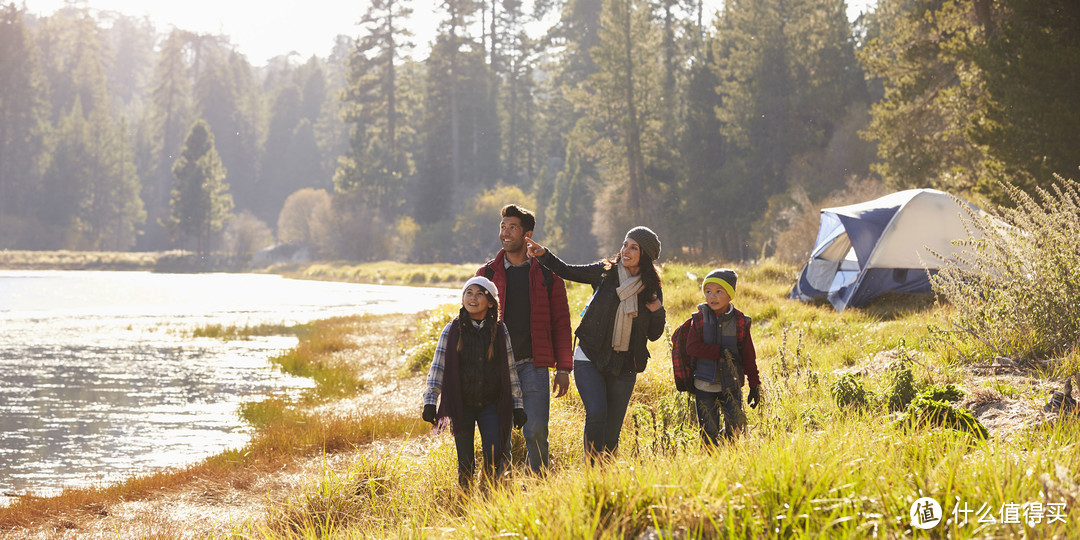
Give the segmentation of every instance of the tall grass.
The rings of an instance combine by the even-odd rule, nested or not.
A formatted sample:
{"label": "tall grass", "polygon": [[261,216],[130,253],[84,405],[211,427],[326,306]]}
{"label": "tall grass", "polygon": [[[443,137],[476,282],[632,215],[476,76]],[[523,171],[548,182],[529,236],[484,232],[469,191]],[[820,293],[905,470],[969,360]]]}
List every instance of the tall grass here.
{"label": "tall grass", "polygon": [[[850,538],[919,536],[908,518],[913,502],[924,495],[934,497],[944,507],[946,521],[929,533],[931,537],[1069,536],[1080,520],[1076,423],[1061,422],[1031,428],[1006,439],[991,435],[989,440],[933,422],[903,422],[892,412],[917,389],[934,398],[964,378],[954,357],[928,337],[928,327],[944,324],[951,312],[922,299],[892,296],[879,305],[837,313],[829,306],[802,304],[785,299],[796,269],[770,262],[740,271],[736,305],[755,320],[753,331],[764,387],[763,404],[747,411],[750,430],[736,441],[712,450],[701,445],[687,395],[674,392],[667,337],[650,345],[650,367],[639,376],[616,462],[586,466],[580,442],[584,413],[577,391],[551,402],[551,469],[547,476],[537,478],[521,470],[520,436],[515,435],[517,467],[499,484],[462,493],[456,487],[453,439],[441,436],[426,457],[365,456],[345,475],[324,474],[305,489],[271,506],[264,524],[237,532],[237,536],[366,538],[489,537],[569,538],[744,538],[749,537]],[[663,273],[669,330],[691,314],[700,299],[699,284],[709,267],[669,263]],[[1063,523],[1000,523],[1003,507],[1028,503],[1064,503]],[[871,396],[861,408],[838,405],[830,388],[844,377],[857,381]],[[569,283],[570,308],[574,327],[592,289]],[[996,524],[978,523],[975,512],[985,505],[998,517]],[[970,509],[967,525],[951,519],[956,505]],[[905,370],[906,391],[897,390],[898,370]]]}

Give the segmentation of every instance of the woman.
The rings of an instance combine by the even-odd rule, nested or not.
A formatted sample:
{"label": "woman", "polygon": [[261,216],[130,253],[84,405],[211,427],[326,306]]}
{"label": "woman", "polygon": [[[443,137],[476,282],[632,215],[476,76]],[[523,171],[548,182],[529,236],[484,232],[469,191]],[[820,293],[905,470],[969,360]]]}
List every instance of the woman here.
{"label": "woman", "polygon": [[662,335],[666,318],[659,274],[654,264],[660,255],[661,241],[651,229],[638,226],[629,231],[618,254],[614,258],[585,265],[568,265],[542,246],[528,239],[528,254],[563,279],[593,285],[594,293],[575,332],[578,344],[574,352],[575,383],[586,411],[584,434],[585,453],[591,460],[602,455],[614,455],[617,449],[623,421],[638,373],[645,370],[649,356],[647,341],[655,341]]}

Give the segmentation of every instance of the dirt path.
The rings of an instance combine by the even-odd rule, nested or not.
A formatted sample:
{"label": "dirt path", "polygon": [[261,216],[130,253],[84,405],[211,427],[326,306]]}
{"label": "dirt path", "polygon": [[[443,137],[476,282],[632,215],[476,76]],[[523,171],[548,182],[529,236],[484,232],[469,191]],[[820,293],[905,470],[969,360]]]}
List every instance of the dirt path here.
{"label": "dirt path", "polygon": [[[238,470],[226,477],[210,480],[200,479],[149,497],[105,505],[90,505],[79,510],[52,515],[29,527],[0,531],[0,539],[137,538],[207,538],[252,525],[258,526],[266,520],[268,505],[280,502],[321,476],[325,469],[343,473],[363,454],[383,452],[419,456],[427,452],[432,438],[424,436],[409,441],[385,440],[357,447],[354,451],[299,459],[274,470]],[[317,409],[323,413],[357,416],[373,413],[418,413],[424,377],[420,375],[402,377],[400,369],[406,358],[401,346],[409,342],[419,317],[415,315],[380,316],[377,327],[364,327],[349,336],[359,347],[345,353],[348,360],[364,364],[363,373],[367,383],[365,390],[357,397],[324,405]]]}

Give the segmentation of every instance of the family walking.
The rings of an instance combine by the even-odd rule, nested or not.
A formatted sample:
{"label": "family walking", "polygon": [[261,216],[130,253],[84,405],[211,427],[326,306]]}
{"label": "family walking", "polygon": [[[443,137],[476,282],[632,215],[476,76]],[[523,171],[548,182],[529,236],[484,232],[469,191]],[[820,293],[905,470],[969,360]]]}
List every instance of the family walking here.
{"label": "family walking", "polygon": [[[460,314],[445,326],[438,341],[423,396],[425,420],[439,426],[449,426],[457,448],[459,485],[469,487],[475,471],[474,432],[480,430],[484,474],[500,474],[509,464],[511,425],[522,429],[528,470],[543,475],[550,464],[548,438],[551,396],[563,397],[569,389],[571,372],[585,411],[583,449],[590,464],[614,456],[638,374],[646,369],[650,355],[647,344],[662,337],[666,322],[660,273],[656,265],[661,253],[661,239],[650,229],[641,225],[628,231],[618,252],[613,257],[584,265],[567,264],[531,238],[537,221],[530,211],[511,203],[502,209],[499,236],[502,249],[464,285]],[[720,435],[719,414],[724,414],[723,437],[730,438],[745,425],[740,389],[744,375],[750,382],[749,405],[755,406],[760,398],[755,352],[749,335],[750,319],[733,307],[735,271],[723,269],[712,272],[703,284],[704,303],[700,304],[690,368],[703,438],[714,445]],[[572,340],[565,280],[592,285],[593,290]]]}

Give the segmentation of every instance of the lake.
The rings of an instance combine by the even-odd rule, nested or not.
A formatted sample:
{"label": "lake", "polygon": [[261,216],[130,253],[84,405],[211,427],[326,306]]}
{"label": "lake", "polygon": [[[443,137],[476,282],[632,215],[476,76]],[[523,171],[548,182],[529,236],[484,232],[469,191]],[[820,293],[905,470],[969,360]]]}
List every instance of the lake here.
{"label": "lake", "polygon": [[141,272],[69,271],[0,271],[0,502],[8,502],[13,494],[54,495],[64,487],[100,486],[168,467],[193,463],[229,448],[239,448],[249,440],[250,430],[237,415],[239,404],[274,394],[296,395],[313,382],[281,373],[268,359],[296,345],[296,338],[280,336],[233,340],[192,337],[192,330],[204,325],[249,326],[264,324],[294,324],[341,315],[415,312],[459,301],[458,289],[368,285],[285,279],[279,276],[252,274],[164,274]]}

